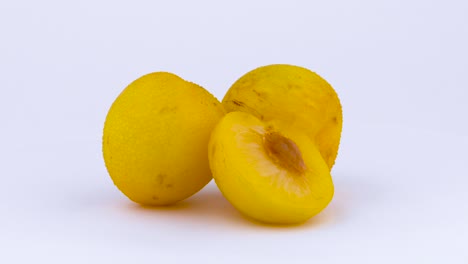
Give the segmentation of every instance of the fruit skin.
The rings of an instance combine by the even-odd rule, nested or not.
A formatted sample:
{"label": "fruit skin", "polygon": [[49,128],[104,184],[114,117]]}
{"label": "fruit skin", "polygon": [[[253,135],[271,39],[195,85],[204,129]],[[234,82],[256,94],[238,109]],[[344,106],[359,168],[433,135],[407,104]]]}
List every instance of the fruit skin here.
{"label": "fruit skin", "polygon": [[145,205],[168,205],[184,199],[194,194],[207,184],[212,178],[208,162],[207,147],[211,131],[224,114],[224,110],[220,102],[207,91],[198,85],[188,82],[173,74],[165,72],[155,72],[141,77],[130,84],[118,97],[112,105],[109,111],[105,122],[103,134],[103,154],[106,167],[115,185],[129,198],[135,202]]}
{"label": "fruit skin", "polygon": [[[218,124],[212,133],[208,147],[210,165],[216,184],[228,201],[243,214],[262,222],[276,224],[294,224],[303,222],[322,211],[329,203],[333,197],[334,189],[332,179],[327,165],[313,142],[304,134],[276,121],[266,123],[247,113],[241,112],[232,112],[227,114]],[[276,131],[293,141],[301,152],[303,160],[307,169],[303,175],[299,175],[280,166],[269,156],[263,144],[265,135],[269,130]]]}
{"label": "fruit skin", "polygon": [[257,68],[245,74],[232,85],[222,101],[225,108],[228,112],[241,111],[250,113],[262,120],[268,121],[277,119],[285,121],[303,131],[317,144],[321,154],[331,171],[337,156],[342,128],[342,109],[338,96],[332,87],[325,80],[315,73],[305,68],[297,66],[284,64],[275,64]]}

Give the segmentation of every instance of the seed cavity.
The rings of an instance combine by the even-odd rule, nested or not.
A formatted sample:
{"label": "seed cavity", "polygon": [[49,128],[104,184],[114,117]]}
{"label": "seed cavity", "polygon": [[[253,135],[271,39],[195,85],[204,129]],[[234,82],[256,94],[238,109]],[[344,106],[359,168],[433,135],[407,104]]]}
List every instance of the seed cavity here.
{"label": "seed cavity", "polygon": [[306,171],[306,167],[303,159],[302,154],[299,148],[295,143],[295,142],[277,132],[267,130],[267,131],[263,137],[263,142],[266,152],[273,162],[285,169],[293,173],[298,175],[302,175]]}

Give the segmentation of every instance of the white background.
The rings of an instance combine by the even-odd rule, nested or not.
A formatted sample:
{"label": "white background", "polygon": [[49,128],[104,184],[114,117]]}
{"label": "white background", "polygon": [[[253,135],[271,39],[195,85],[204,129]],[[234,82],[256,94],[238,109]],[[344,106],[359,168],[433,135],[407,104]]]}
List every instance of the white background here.
{"label": "white background", "polygon": [[[204,1],[2,1],[0,8],[0,263],[468,263],[468,106],[468,5],[466,1],[402,1]],[[132,203],[114,187],[105,169],[101,152],[101,134],[106,113],[114,99],[126,85],[143,74],[155,71],[169,71],[205,87],[220,99],[236,79],[253,68],[270,63],[286,63],[304,66],[318,72],[334,86],[343,102],[344,126],[339,157],[332,173],[336,187],[335,199],[323,213],[303,225],[290,227],[263,226],[245,219],[224,199],[213,183],[188,200],[170,208],[146,209]]]}

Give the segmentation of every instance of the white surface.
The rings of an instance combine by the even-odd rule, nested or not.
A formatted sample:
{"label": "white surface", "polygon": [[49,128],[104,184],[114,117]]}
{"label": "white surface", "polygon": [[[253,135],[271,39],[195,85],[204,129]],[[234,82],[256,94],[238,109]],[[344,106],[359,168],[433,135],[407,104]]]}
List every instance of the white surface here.
{"label": "white surface", "polygon": [[[468,78],[468,7],[465,1],[344,1],[185,1],[1,1],[0,6],[0,165],[0,263],[379,263],[468,263],[468,118]],[[258,225],[243,218],[225,201],[213,183],[192,198],[172,208],[145,209],[128,201],[113,185],[105,169],[101,154],[101,131],[108,108],[118,94],[129,82],[148,72],[163,70],[173,72],[186,79],[203,85],[220,99],[235,80],[250,69],[270,63],[286,63],[302,65],[318,72],[336,88],[344,106],[344,128],[340,154],[333,172],[336,194],[330,206],[321,214],[304,225],[285,228]]]}

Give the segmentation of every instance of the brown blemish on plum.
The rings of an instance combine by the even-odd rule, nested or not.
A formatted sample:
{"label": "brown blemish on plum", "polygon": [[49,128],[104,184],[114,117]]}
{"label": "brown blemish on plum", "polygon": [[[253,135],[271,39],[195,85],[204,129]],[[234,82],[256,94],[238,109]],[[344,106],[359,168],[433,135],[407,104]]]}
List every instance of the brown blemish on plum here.
{"label": "brown blemish on plum", "polygon": [[161,173],[157,175],[156,180],[159,185],[163,185],[165,180],[167,176],[166,174]]}
{"label": "brown blemish on plum", "polygon": [[154,200],[159,200],[159,197],[155,195],[153,195],[152,198]]}
{"label": "brown blemish on plum", "polygon": [[173,113],[177,112],[178,108],[177,106],[172,107],[168,106],[164,106],[164,107],[160,109],[159,113],[162,114]]}
{"label": "brown blemish on plum", "polygon": [[241,107],[245,109],[248,109],[248,113],[250,113],[263,120],[263,118],[262,116],[256,109],[245,104],[244,102],[236,100],[231,100],[226,102],[230,102],[235,105]]}
{"label": "brown blemish on plum", "polygon": [[238,106],[242,106],[241,107],[245,106],[245,103],[242,102],[237,100],[232,100],[232,103]]}
{"label": "brown blemish on plum", "polygon": [[267,98],[267,94],[264,92],[260,92],[254,89],[251,91],[260,99],[258,100],[263,100]]}

